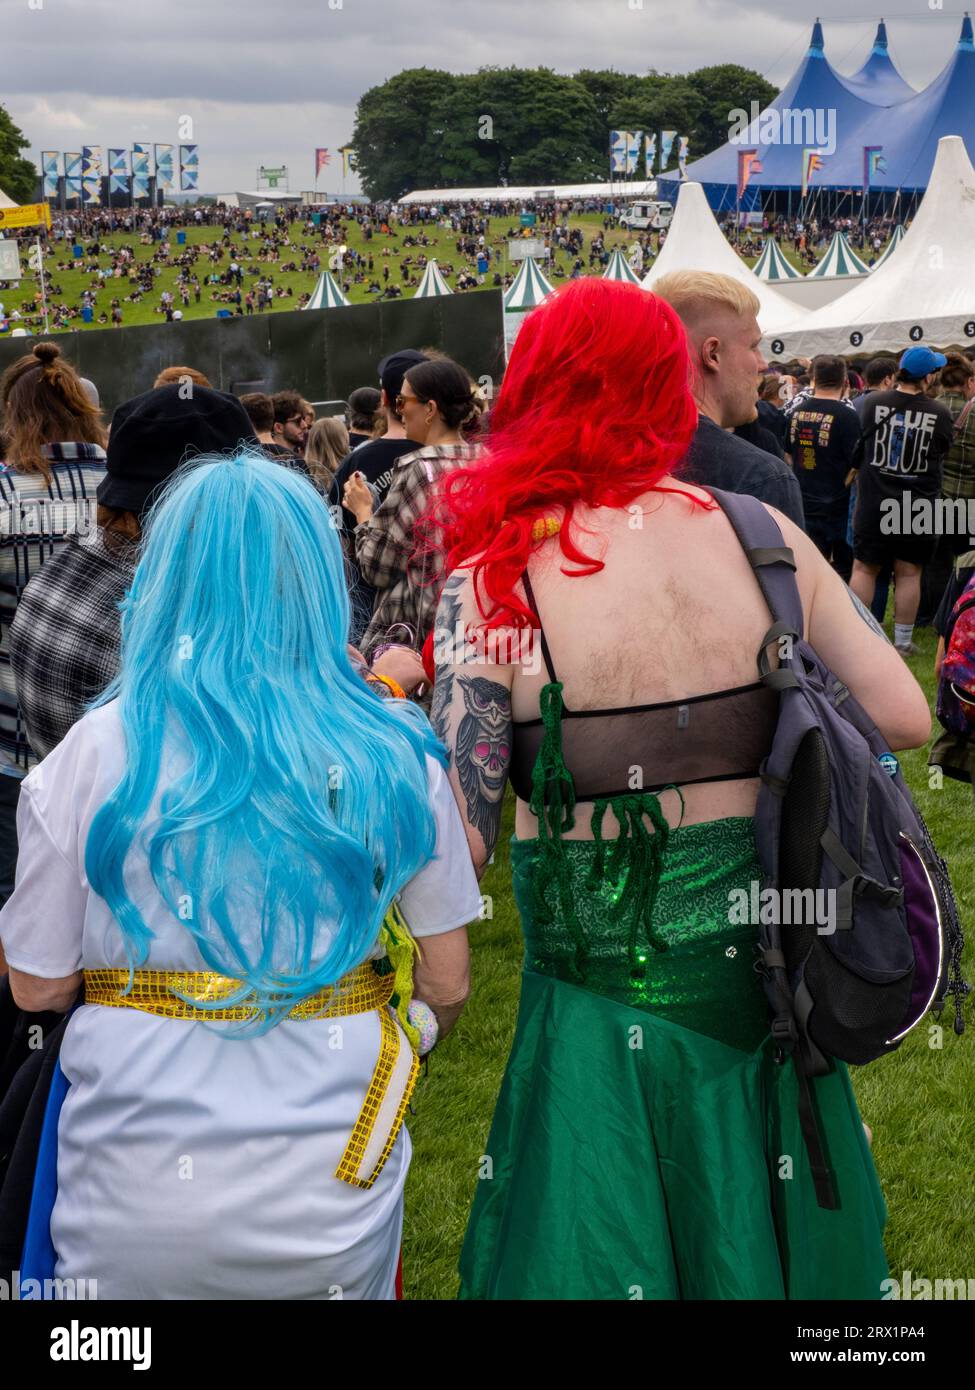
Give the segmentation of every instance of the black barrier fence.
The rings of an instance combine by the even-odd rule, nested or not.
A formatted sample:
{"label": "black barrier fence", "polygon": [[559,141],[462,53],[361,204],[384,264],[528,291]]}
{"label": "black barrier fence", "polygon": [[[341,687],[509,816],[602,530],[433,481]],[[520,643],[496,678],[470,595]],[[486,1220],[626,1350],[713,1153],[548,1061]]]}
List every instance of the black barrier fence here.
{"label": "black barrier fence", "polygon": [[[204,373],[217,388],[241,394],[245,391],[295,389],[310,401],[343,400],[356,386],[376,384],[376,365],[385,354],[407,347],[436,349],[458,360],[474,377],[499,384],[503,370],[502,292],[481,292],[317,310],[278,312],[225,319],[200,319],[116,329],[76,331],[52,335],[66,358],[97,386],[107,416],[122,402],[149,389],[163,367],[187,364]],[[31,350],[38,337],[0,338],[0,371]]]}

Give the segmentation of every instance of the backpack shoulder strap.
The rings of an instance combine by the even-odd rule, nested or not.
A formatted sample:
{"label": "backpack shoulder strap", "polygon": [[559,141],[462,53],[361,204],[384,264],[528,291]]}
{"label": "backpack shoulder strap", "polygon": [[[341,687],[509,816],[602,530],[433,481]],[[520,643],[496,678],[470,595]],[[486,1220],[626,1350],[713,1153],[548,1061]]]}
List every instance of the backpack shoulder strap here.
{"label": "backpack shoulder strap", "polygon": [[751,495],[734,493],[711,487],[706,489],[725,513],[754,571],[776,626],[786,624],[786,629],[799,637],[803,636],[803,611],[795,574],[796,565],[793,551],[786,546],[779,526],[761,502]]}

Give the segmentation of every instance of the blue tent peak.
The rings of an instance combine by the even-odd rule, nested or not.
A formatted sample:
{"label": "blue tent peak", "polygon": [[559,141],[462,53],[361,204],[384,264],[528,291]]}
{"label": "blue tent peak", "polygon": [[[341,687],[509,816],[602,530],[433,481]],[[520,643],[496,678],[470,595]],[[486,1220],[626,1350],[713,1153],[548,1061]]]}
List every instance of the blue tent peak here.
{"label": "blue tent peak", "polygon": [[973,36],[973,31],[972,20],[966,12],[962,25],[958,46],[958,51],[975,51],[975,36]]}
{"label": "blue tent peak", "polygon": [[[814,24],[813,28],[808,52],[810,56],[825,56],[824,51],[824,39],[821,21],[817,18]],[[971,35],[971,28],[969,24],[969,35]]]}
{"label": "blue tent peak", "polygon": [[886,54],[888,50],[888,40],[885,22],[882,18],[879,23],[872,51],[875,54]]}

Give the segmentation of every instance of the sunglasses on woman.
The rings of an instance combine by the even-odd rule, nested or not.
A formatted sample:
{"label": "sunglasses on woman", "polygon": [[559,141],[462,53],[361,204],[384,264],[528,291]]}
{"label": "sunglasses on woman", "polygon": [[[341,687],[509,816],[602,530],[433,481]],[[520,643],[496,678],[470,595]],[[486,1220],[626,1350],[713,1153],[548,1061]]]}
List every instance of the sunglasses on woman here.
{"label": "sunglasses on woman", "polygon": [[408,403],[413,403],[424,404],[428,403],[429,398],[425,399],[417,396],[407,396],[400,394],[395,397],[394,407],[397,412],[402,411],[403,407]]}

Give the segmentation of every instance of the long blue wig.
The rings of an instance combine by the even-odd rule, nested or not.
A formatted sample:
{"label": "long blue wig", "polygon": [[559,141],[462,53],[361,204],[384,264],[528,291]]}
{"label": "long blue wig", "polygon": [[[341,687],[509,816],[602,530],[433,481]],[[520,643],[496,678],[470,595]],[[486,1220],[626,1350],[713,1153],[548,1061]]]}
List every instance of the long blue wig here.
{"label": "long blue wig", "polygon": [[303,475],[246,450],[233,456],[193,460],[153,511],[131,590],[122,604],[121,673],[96,704],[117,698],[128,760],[124,774],[93,820],[86,847],[86,876],[119,922],[131,968],[145,963],[153,934],[127,890],[123,866],[131,850],[147,855],[152,877],[170,910],[190,931],[208,968],[243,981],[239,999],[249,992],[266,1014],[259,1031],[279,1021],[295,1002],[332,983],[370,955],[392,897],[433,856],[435,836],[424,754],[445,758],[422,710],[406,701],[381,701],[353,670],[346,650],[349,610],[340,545],[325,502]]}

